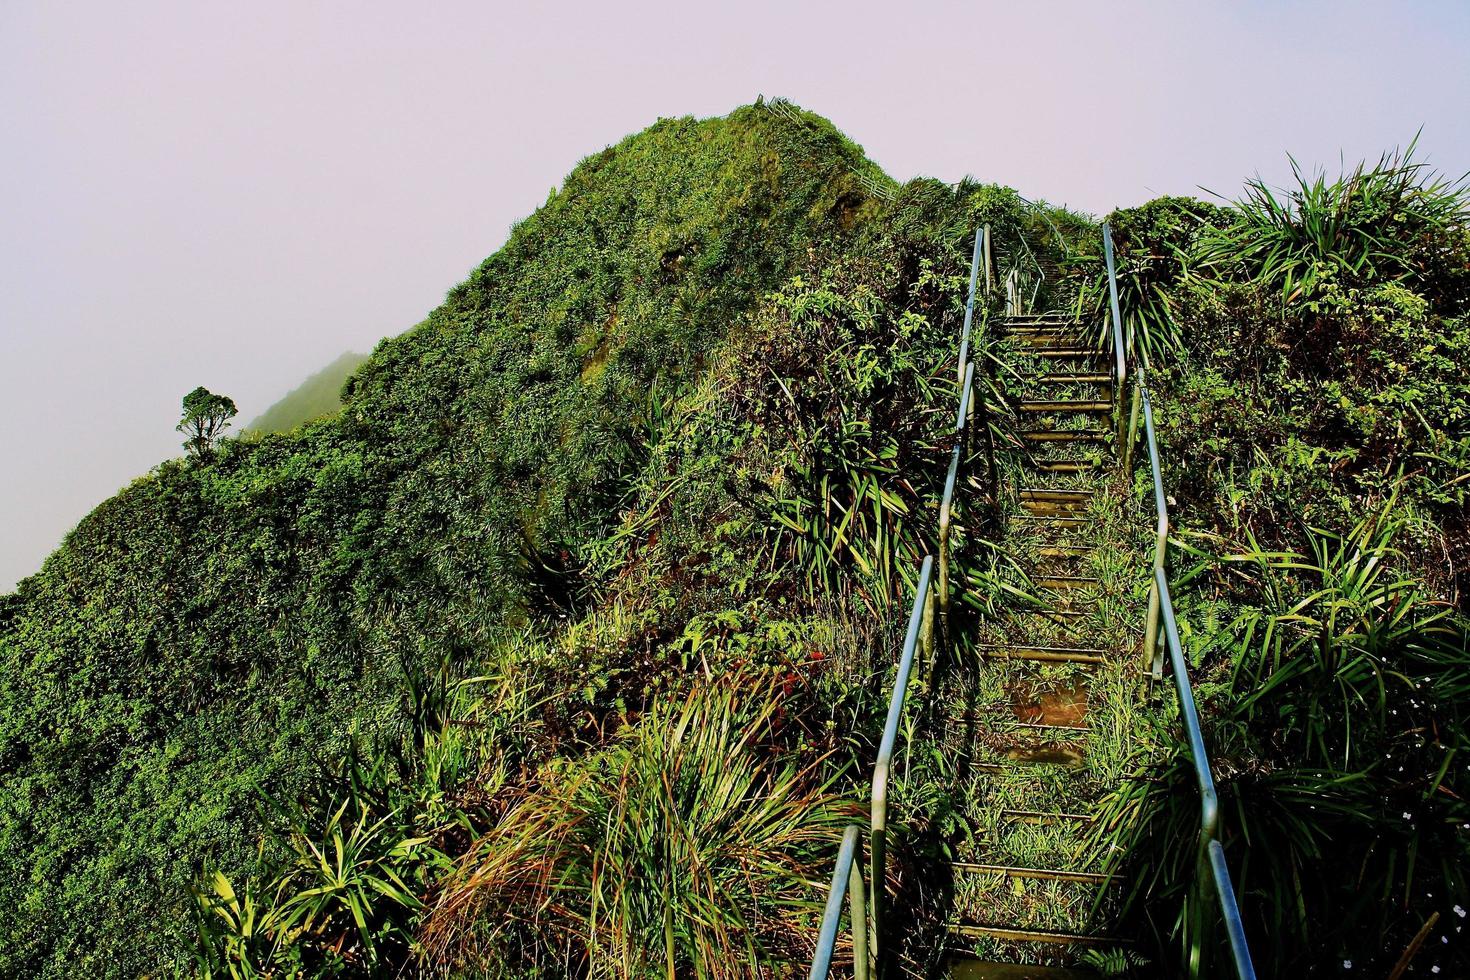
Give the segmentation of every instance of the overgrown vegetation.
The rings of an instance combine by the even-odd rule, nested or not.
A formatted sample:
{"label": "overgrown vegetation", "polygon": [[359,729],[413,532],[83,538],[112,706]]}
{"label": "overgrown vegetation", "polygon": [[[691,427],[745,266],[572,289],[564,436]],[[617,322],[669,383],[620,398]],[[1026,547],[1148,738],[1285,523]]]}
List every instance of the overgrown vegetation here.
{"label": "overgrown vegetation", "polygon": [[[862,153],[819,116],[752,106],[715,120],[668,119],[590,158],[418,327],[384,343],[347,382],[340,414],[161,465],[91,515],[0,610],[0,972],[32,975],[752,977],[806,962],[840,827],[855,816],[853,777],[866,773],[917,557],[929,551],[955,399],[954,361],[974,227],[991,223],[1003,279],[1012,271],[1030,303],[1101,311],[1095,225],[993,186],[916,181],[881,199]],[[1392,965],[1428,916],[1467,902],[1464,713],[1470,695],[1462,592],[1467,542],[1470,251],[1463,186],[1438,180],[1405,154],[1335,179],[1308,177],[1285,199],[1254,183],[1232,208],[1173,198],[1113,216],[1130,349],[1148,363],[1180,533],[1174,579],[1225,805],[1229,852],[1258,952],[1281,975]],[[1167,712],[1149,733],[1121,732],[1131,694],[1119,675],[1093,731],[1110,779],[1137,770],[1102,825],[1133,863],[1135,934],[1159,938],[1157,950],[1097,952],[1094,966],[1122,975],[1146,962],[1172,962],[1189,916],[1198,797]],[[959,840],[983,819],[944,794],[954,762],[939,751],[907,771],[895,818]],[[972,607],[983,615],[989,589],[1019,594],[1006,553],[962,530]],[[1105,611],[1120,634],[1139,599],[1122,548],[1101,558]],[[974,705],[1011,698],[979,680]]]}
{"label": "overgrown vegetation", "polygon": [[[1413,973],[1455,974],[1468,968],[1456,910],[1469,905],[1463,871],[1470,856],[1464,729],[1470,698],[1470,635],[1464,602],[1470,455],[1466,275],[1470,268],[1470,200],[1464,184],[1445,180],[1412,159],[1412,149],[1333,178],[1296,172],[1297,185],[1279,194],[1256,180],[1230,209],[1171,198],[1115,216],[1130,324],[1148,343],[1169,489],[1177,496],[1176,593],[1217,771],[1230,857],[1259,962],[1276,975],[1391,971],[1403,956]],[[1180,749],[1114,798],[1115,842],[1131,847],[1140,907],[1159,934],[1184,939],[1197,920],[1171,911],[1191,873],[1198,816],[1188,756]],[[1430,943],[1413,946],[1422,927]]]}
{"label": "overgrown vegetation", "polygon": [[367,360],[368,356],[350,351],[342,354],[329,364],[313,374],[246,426],[244,432],[262,435],[287,433],[301,425],[334,415],[340,410],[342,405],[340,394],[345,382],[358,367]]}

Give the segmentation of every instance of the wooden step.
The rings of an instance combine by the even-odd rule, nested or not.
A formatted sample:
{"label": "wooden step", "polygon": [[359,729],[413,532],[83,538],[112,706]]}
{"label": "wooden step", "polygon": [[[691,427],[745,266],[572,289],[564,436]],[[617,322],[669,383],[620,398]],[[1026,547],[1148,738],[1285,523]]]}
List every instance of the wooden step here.
{"label": "wooden step", "polygon": [[1019,410],[1023,412],[1039,413],[1048,412],[1071,412],[1091,414],[1106,414],[1112,412],[1112,404],[1108,401],[1060,400],[1056,401],[1034,400],[1024,400],[1019,403]]}
{"label": "wooden step", "polygon": [[1024,431],[1019,434],[1023,440],[1040,443],[1059,442],[1103,442],[1107,434],[1106,430],[1098,429],[1082,429],[1080,430],[1048,430]]}
{"label": "wooden step", "polygon": [[1102,935],[1091,935],[1000,926],[969,924],[960,924],[949,927],[949,931],[953,934],[968,938],[992,938],[1016,942],[1074,945],[1112,946],[1117,945],[1128,945],[1127,941],[1119,937]]}
{"label": "wooden step", "polygon": [[978,649],[985,651],[996,651],[985,655],[998,659],[1013,659],[1049,662],[1065,662],[1089,664],[1101,664],[1105,662],[1105,651],[1095,648],[1028,645],[979,644]]}

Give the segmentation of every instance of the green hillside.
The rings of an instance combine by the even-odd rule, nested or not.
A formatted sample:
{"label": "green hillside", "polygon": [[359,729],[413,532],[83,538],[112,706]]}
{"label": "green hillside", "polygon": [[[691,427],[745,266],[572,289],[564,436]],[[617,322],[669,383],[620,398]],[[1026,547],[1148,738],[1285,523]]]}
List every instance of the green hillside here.
{"label": "green hillside", "polygon": [[[1027,302],[1101,323],[1099,224],[988,184],[892,183],[828,121],[783,103],[741,107],[722,119],[668,118],[586,159],[436,310],[353,369],[346,354],[250,426],[268,433],[160,465],[87,516],[37,573],[0,601],[0,973],[7,976],[712,977],[805,975],[842,826],[866,819],[866,787],[919,558],[931,551],[958,386],[954,368],[976,227],[991,226],[999,274],[1052,270],[1026,282]],[[1385,975],[1427,918],[1466,900],[1465,710],[1470,704],[1464,596],[1470,419],[1462,376],[1470,357],[1470,224],[1464,190],[1393,161],[1282,212],[1169,199],[1113,215],[1130,345],[1149,362],[1179,515],[1175,597],[1206,717],[1249,929],[1278,975],[1330,975],[1345,958]],[[1113,800],[1108,845],[1140,886],[1118,917],[1148,957],[1172,966],[1182,943],[1176,911],[1191,887],[1198,804],[1175,718],[1151,710],[1125,785],[1160,788]],[[895,851],[893,888],[914,941],[898,953],[916,974],[934,968],[927,869],[983,834],[940,757],[913,756],[893,810],[912,847]],[[975,621],[1016,590],[1006,540],[966,513],[955,561]],[[997,442],[1019,446],[1006,340],[981,330],[976,348],[994,373],[985,402]],[[1148,583],[1117,570],[1124,617],[1135,617]],[[304,405],[341,369],[341,411]],[[1109,493],[1144,506],[1146,482],[1112,479]]]}
{"label": "green hillside", "polygon": [[300,385],[271,406],[257,418],[244,427],[244,432],[258,434],[284,434],[305,423],[333,415],[341,408],[341,390],[348,377],[367,359],[367,355],[349,351],[345,352],[325,367],[310,376]]}

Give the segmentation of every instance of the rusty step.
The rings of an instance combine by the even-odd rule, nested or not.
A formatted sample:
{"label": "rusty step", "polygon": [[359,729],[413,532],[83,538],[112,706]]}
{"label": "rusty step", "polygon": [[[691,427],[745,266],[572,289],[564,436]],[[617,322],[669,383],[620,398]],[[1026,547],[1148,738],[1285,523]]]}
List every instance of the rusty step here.
{"label": "rusty step", "polygon": [[1110,881],[1110,876],[1101,873],[1072,871],[1061,869],[1038,868],[957,861],[950,864],[954,870],[969,873],[981,873],[1000,874],[1010,878],[1017,878],[1086,883],[1106,883]]}
{"label": "rusty step", "polygon": [[1064,502],[1050,501],[1036,501],[1022,500],[1021,505],[1026,514],[1034,517],[1053,518],[1078,519],[1087,513],[1085,507]]}
{"label": "rusty step", "polygon": [[1100,974],[1090,970],[981,960],[976,957],[953,956],[945,963],[944,970],[950,980],[1100,980]]}
{"label": "rusty step", "polygon": [[1094,462],[1088,461],[1064,460],[1039,460],[1033,459],[1028,461],[1030,465],[1042,472],[1059,473],[1075,473],[1092,471],[1102,467],[1101,461]]}
{"label": "rusty step", "polygon": [[1027,513],[1014,515],[1013,520],[1053,527],[1082,527],[1092,523],[1091,519],[1079,516],[1069,516],[1034,514]]}
{"label": "rusty step", "polygon": [[1030,645],[979,644],[978,649],[985,651],[997,651],[985,655],[998,659],[1013,659],[1049,662],[1067,662],[1089,664],[1101,664],[1105,662],[1105,651],[1095,648]]}
{"label": "rusty step", "polygon": [[1088,358],[1102,357],[1101,352],[1093,349],[1072,347],[1034,347],[1031,352],[1042,357],[1061,359]]}
{"label": "rusty step", "polygon": [[1103,935],[1092,935],[1044,930],[972,924],[958,924],[948,927],[951,933],[967,938],[993,938],[1007,941],[1070,945],[1127,945],[1128,941],[1120,937]]}
{"label": "rusty step", "polygon": [[1105,414],[1112,411],[1112,403],[1107,401],[1059,400],[1055,401],[1037,400],[1024,400],[1019,403],[1019,410],[1023,412],[1039,413],[1046,412],[1072,412],[1092,414]]}
{"label": "rusty step", "polygon": [[1042,574],[1032,577],[1032,583],[1038,587],[1056,590],[1063,589],[1082,589],[1095,587],[1100,584],[1099,579],[1089,576],[1051,575]]}
{"label": "rusty step", "polygon": [[1101,429],[1081,429],[1079,430],[1047,430],[1025,431],[1019,433],[1022,439],[1031,442],[1103,442],[1107,433]]}
{"label": "rusty step", "polygon": [[1048,372],[1046,373],[1029,373],[1023,376],[1025,380],[1040,382],[1064,384],[1096,384],[1112,386],[1112,374],[1105,372]]}
{"label": "rusty step", "polygon": [[1022,499],[1055,500],[1075,500],[1084,501],[1091,498],[1093,491],[1089,489],[1072,488],[1022,487],[1020,491]]}
{"label": "rusty step", "polygon": [[1088,557],[1096,550],[1093,546],[1057,543],[1043,547],[1038,552],[1038,557]]}

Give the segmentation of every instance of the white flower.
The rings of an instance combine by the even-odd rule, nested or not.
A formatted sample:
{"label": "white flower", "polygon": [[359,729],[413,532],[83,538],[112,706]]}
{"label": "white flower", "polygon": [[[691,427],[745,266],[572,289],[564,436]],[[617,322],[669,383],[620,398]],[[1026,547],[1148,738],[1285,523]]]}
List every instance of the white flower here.
{"label": "white flower", "polygon": [[1453,910],[1458,917],[1465,918],[1467,913],[1463,907],[1457,904],[1453,908]]}

